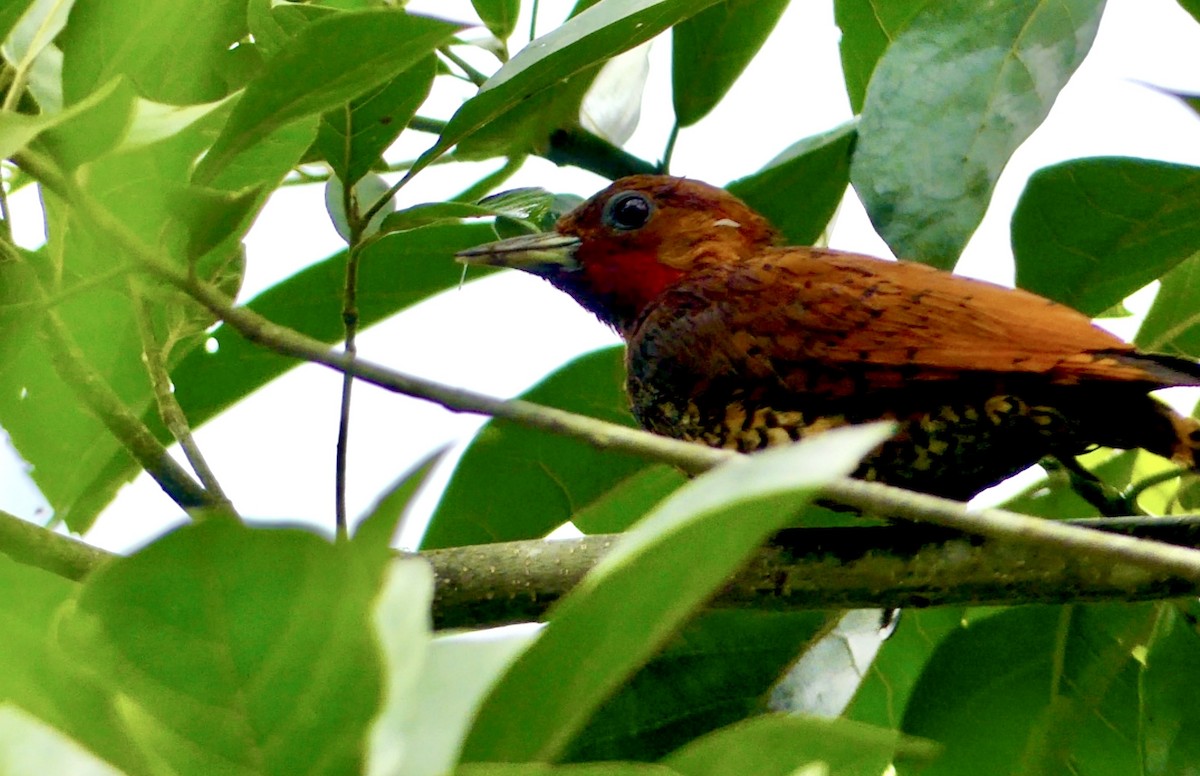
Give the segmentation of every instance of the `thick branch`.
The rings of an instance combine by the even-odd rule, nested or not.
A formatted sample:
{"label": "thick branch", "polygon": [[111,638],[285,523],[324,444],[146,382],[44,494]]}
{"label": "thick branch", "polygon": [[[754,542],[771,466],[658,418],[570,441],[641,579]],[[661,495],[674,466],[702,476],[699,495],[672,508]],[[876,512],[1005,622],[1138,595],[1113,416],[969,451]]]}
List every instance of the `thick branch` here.
{"label": "thick branch", "polygon": [[[1145,600],[1197,594],[1200,584],[1118,561],[1102,562],[1044,547],[1003,541],[974,539],[940,528],[908,524],[857,528],[794,529],[780,533],[735,576],[713,602],[715,607],[778,610],[985,605]],[[607,535],[560,541],[532,540],[422,552],[437,574],[433,616],[436,628],[486,627],[538,619],[565,594],[620,540],[619,536]],[[16,561],[80,581],[113,555],[0,511],[0,548]],[[1110,532],[1200,547],[1200,518],[1135,518],[1076,522]]]}
{"label": "thick branch", "polygon": [[[930,526],[896,525],[884,527],[796,529],[782,532],[756,554],[713,600],[713,607],[776,610],[911,607],[1149,600],[1197,594],[1200,584],[1119,562],[1103,563],[1082,556],[1066,555],[1052,547],[993,540],[980,540]],[[570,541],[523,541],[423,553],[433,566],[437,580],[434,605],[435,628],[484,627],[539,619],[556,600],[570,591],[583,575],[610,550],[620,537],[594,536]],[[1138,519],[1127,524],[1117,521],[1091,525],[1136,536],[1200,546],[1200,522]]]}

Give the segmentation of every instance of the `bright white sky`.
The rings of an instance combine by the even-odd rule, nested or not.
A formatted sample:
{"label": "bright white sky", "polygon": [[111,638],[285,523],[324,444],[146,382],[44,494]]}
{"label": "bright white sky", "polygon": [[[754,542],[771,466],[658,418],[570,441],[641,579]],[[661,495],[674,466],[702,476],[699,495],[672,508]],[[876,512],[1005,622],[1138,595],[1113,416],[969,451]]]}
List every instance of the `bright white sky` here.
{"label": "bright white sky", "polygon": [[[1014,157],[999,184],[993,206],[967,250],[958,271],[1011,285],[1008,216],[1031,171],[1062,159],[1098,155],[1132,155],[1200,165],[1200,120],[1185,107],[1138,82],[1200,94],[1200,27],[1171,0],[1110,0],[1093,51],[1062,94],[1048,120]],[[512,272],[450,291],[361,335],[360,355],[406,372],[498,395],[514,395],[574,355],[618,340],[562,294],[540,280]],[[838,34],[829,2],[793,2],[761,54],[719,107],[702,124],[681,132],[671,172],[719,184],[757,169],[798,138],[826,130],[851,117],[839,77]],[[333,466],[340,384],[338,374],[306,364],[268,386],[197,432],[197,439],[233,502],[246,517],[310,522],[330,531],[333,521]],[[427,404],[359,384],[354,395],[349,506],[352,515],[367,509],[377,494],[435,447],[466,441],[481,419],[454,415]],[[248,267],[243,299],[342,247],[326,215],[320,186],[284,189],[273,198],[247,239]],[[125,487],[86,538],[110,550],[127,550],[179,521],[179,511],[144,474]],[[669,40],[654,45],[641,123],[627,148],[646,159],[658,159],[670,128]],[[49,511],[9,447],[0,444],[0,509],[43,522]],[[533,185],[588,196],[606,183],[597,176],[534,159],[506,187]],[[451,196],[497,164],[460,165],[461,176],[436,167],[402,192],[400,207]],[[889,255],[852,195],[843,206],[829,244],[837,248]],[[413,0],[410,9],[467,19],[473,17],[467,1]],[[15,205],[27,215],[17,238],[28,246],[41,242],[32,198],[24,192]],[[543,32],[571,6],[569,0],[542,0]],[[423,135],[389,155],[397,159],[414,157],[431,138]],[[447,117],[469,89],[446,103],[426,106],[422,114]],[[1118,322],[1119,332],[1131,336],[1133,323]]]}

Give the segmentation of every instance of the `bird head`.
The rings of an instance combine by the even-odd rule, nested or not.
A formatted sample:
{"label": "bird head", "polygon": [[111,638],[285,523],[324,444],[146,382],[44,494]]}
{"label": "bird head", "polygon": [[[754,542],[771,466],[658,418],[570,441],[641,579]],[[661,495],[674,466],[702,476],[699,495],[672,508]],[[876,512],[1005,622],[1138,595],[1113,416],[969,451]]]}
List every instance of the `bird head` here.
{"label": "bird head", "polygon": [[708,265],[736,263],[775,243],[777,235],[767,221],[734,196],[721,189],[696,181],[661,175],[639,175],[620,179],[560,219],[551,232],[507,239],[459,252],[458,257],[463,263],[517,268],[545,278],[623,334],[629,334],[649,303],[686,276]]}

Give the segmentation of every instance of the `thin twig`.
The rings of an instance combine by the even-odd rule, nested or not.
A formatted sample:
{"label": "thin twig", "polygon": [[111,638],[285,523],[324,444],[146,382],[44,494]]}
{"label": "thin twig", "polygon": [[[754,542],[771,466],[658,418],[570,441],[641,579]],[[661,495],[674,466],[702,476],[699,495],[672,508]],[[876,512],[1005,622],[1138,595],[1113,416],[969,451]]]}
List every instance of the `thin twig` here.
{"label": "thin twig", "polygon": [[438,53],[462,70],[465,75],[475,86],[480,87],[488,80],[488,76],[475,68],[463,59],[454,53],[449,46],[443,46],[438,48]]}
{"label": "thin twig", "polygon": [[1137,501],[1144,492],[1151,488],[1189,474],[1189,470],[1179,467],[1175,467],[1148,476],[1128,486],[1122,494],[1127,503],[1136,505]]}
{"label": "thin twig", "polygon": [[673,124],[662,157],[659,167],[660,174],[668,174],[670,165],[680,130],[680,126],[677,119]]}
{"label": "thin twig", "polygon": [[[358,215],[358,203],[353,187],[343,182],[342,189],[343,212],[349,229],[346,271],[344,280],[342,318],[345,337],[343,351],[348,358],[354,358],[357,353],[356,340],[359,318],[357,302],[358,272],[364,221]],[[349,538],[348,526],[347,493],[349,435],[353,376],[343,373],[335,467],[335,528],[338,539],[343,541]]]}
{"label": "thin twig", "polygon": [[220,502],[210,494],[181,466],[176,462],[149,429],[130,410],[99,373],[88,364],[86,357],[56,312],[48,309],[41,330],[49,349],[51,361],[60,378],[70,387],[77,397],[107,428],[173,501],[186,510],[202,507],[221,508]]}
{"label": "thin twig", "polygon": [[165,357],[153,326],[153,318],[142,282],[132,278],[129,284],[131,297],[143,352],[143,360],[155,397],[159,415],[168,430],[179,445],[201,484],[223,511],[236,517],[237,513],[199,447],[196,443],[185,413],[177,400],[171,384]]}

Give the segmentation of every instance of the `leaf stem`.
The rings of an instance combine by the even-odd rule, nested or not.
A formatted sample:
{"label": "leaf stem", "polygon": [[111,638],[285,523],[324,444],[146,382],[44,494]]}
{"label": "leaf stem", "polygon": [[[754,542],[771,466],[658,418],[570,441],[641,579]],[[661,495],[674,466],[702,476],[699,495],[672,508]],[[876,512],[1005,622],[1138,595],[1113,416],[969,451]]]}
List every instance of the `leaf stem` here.
{"label": "leaf stem", "polygon": [[438,48],[438,53],[462,70],[466,76],[475,86],[480,87],[488,80],[488,76],[472,66],[462,58],[457,55],[451,50],[450,46],[442,46]]}
{"label": "leaf stem", "polygon": [[659,167],[659,173],[664,175],[669,174],[670,163],[676,144],[680,130],[680,126],[677,119],[673,124]]}
{"label": "leaf stem", "polygon": [[163,352],[153,327],[153,319],[142,280],[131,278],[129,284],[131,297],[142,347],[143,359],[155,397],[159,414],[164,424],[180,447],[203,487],[210,494],[215,505],[223,512],[240,519],[232,503],[224,492],[201,450],[196,443],[185,413],[175,397]]}
{"label": "leaf stem", "polygon": [[451,197],[450,201],[458,202],[475,203],[484,197],[506,181],[521,168],[527,157],[523,155],[519,155],[508,158],[503,166],[483,177],[455,196]]}

